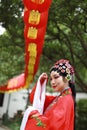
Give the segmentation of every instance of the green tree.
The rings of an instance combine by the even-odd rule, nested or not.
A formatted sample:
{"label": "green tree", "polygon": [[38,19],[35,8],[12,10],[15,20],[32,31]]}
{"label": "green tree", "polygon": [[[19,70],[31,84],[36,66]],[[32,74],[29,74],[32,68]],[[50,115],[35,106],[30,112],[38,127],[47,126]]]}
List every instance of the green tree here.
{"label": "green tree", "polygon": [[23,5],[22,1],[18,0],[1,0],[0,3],[0,26],[4,27],[6,30],[4,34],[0,36],[0,85],[2,85],[7,82],[7,80],[23,72],[24,70],[24,42],[23,29],[24,27],[22,14],[23,12]]}
{"label": "green tree", "polygon": [[[87,16],[87,1],[85,0],[72,0],[74,1],[68,0],[57,0],[52,2],[52,5],[50,9],[49,15],[49,19],[48,23],[47,32],[45,39],[45,45],[43,51],[43,60],[44,58],[48,59],[49,63],[49,64],[54,62],[61,58],[65,58],[70,60],[70,61],[73,65],[75,69],[76,79],[77,86],[79,86],[82,90],[87,92],[87,62],[86,58],[87,54]],[[44,63],[44,60],[43,61]]]}

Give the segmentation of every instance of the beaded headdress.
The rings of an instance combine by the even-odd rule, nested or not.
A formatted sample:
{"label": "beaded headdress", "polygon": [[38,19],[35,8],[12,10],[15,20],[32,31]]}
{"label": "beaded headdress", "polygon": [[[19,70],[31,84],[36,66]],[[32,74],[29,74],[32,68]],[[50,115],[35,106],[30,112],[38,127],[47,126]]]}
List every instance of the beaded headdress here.
{"label": "beaded headdress", "polygon": [[74,69],[69,62],[69,60],[62,59],[58,61],[57,61],[50,70],[50,73],[52,71],[56,71],[60,74],[59,75],[64,77],[69,81],[72,83],[76,83],[75,82]]}

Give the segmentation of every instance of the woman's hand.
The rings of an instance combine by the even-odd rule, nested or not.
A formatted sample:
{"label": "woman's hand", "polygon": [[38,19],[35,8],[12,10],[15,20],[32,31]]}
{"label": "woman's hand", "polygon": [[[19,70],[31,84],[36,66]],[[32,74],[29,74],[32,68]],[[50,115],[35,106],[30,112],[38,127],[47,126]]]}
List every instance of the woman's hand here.
{"label": "woman's hand", "polygon": [[48,81],[48,75],[46,73],[42,73],[39,78],[40,80],[41,86],[45,80],[46,78]]}

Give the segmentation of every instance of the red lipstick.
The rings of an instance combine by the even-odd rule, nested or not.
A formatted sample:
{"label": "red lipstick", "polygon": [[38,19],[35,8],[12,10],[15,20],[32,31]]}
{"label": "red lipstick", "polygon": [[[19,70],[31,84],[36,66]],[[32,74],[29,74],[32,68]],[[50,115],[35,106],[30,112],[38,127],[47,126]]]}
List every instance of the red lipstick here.
{"label": "red lipstick", "polygon": [[57,87],[58,86],[53,86],[51,87],[55,89]]}

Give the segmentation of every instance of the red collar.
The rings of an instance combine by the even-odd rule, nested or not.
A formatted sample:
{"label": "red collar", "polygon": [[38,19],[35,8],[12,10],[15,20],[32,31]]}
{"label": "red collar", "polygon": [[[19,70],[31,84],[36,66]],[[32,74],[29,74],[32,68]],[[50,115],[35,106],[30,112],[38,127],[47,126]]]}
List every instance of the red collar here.
{"label": "red collar", "polygon": [[72,88],[67,88],[69,89],[65,89],[60,95],[61,96],[65,96],[69,94],[72,94],[71,89]]}

